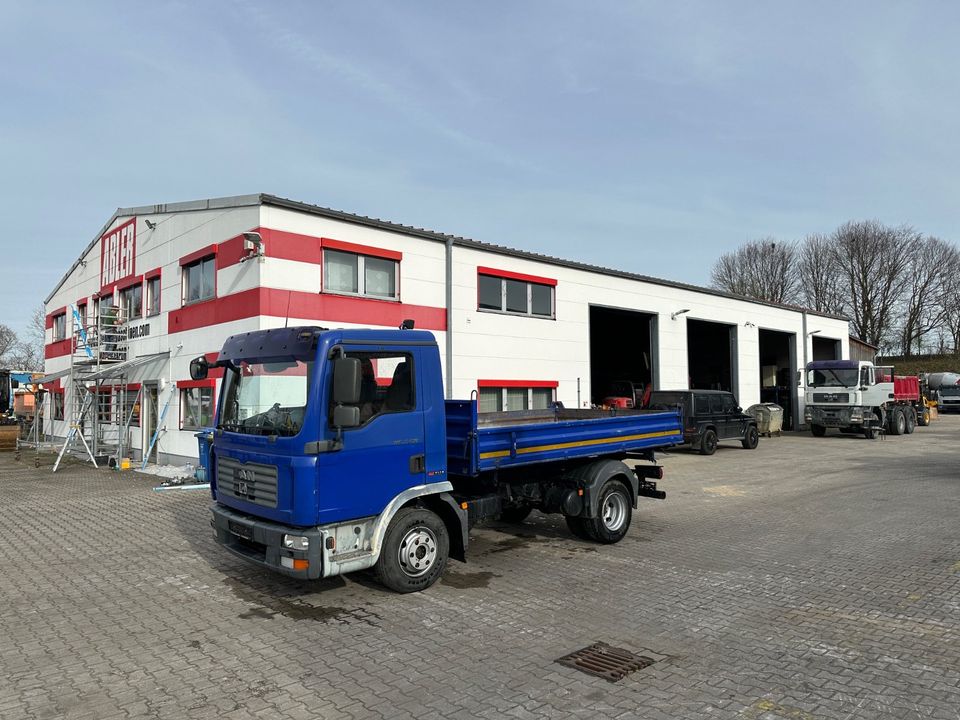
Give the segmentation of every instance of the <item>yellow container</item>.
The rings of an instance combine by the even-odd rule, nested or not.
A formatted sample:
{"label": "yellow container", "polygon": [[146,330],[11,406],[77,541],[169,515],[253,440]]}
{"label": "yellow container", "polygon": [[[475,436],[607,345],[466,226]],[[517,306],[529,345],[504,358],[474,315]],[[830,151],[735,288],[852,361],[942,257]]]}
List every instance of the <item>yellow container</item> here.
{"label": "yellow container", "polygon": [[131,467],[131,462],[130,458],[121,458],[120,467],[121,470],[129,470]]}

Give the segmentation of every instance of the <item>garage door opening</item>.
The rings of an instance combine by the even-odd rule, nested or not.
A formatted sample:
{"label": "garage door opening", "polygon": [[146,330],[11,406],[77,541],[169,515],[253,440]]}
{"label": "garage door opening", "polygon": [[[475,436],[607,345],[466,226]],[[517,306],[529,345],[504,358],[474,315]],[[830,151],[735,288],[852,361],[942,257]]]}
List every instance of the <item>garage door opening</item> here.
{"label": "garage door opening", "polygon": [[790,431],[795,428],[796,368],[794,359],[796,355],[796,334],[762,329],[759,331],[760,393],[761,403],[773,403],[783,408],[783,428]]}
{"label": "garage door opening", "polygon": [[814,335],[812,339],[812,348],[813,360],[834,360],[841,359],[841,344],[839,340]]}
{"label": "garage door opening", "polygon": [[642,395],[647,385],[653,386],[655,379],[655,331],[656,315],[635,311],[595,306],[590,306],[589,313],[591,403],[599,405],[614,392],[618,397],[629,391],[623,383],[632,383],[637,393]]}
{"label": "garage door opening", "polygon": [[687,320],[688,369],[690,389],[712,389],[736,392],[734,379],[736,350],[736,327],[732,325],[696,320]]}

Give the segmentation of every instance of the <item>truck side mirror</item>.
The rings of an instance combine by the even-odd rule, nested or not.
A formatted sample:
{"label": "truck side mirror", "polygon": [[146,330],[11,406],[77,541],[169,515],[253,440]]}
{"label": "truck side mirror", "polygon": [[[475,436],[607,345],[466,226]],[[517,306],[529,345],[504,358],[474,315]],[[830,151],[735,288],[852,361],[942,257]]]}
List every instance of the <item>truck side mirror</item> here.
{"label": "truck side mirror", "polygon": [[335,405],[355,405],[359,403],[361,390],[361,364],[359,358],[339,357],[334,362],[332,400]]}
{"label": "truck side mirror", "polygon": [[15,380],[11,380],[11,388],[14,389],[18,389],[20,386],[19,381]]}
{"label": "truck side mirror", "polygon": [[360,426],[360,410],[358,406],[354,405],[338,405],[334,408],[332,421],[335,428],[350,428]]}
{"label": "truck side mirror", "polygon": [[196,380],[202,380],[207,378],[209,371],[210,363],[203,355],[194,359],[190,362],[189,369],[191,379]]}

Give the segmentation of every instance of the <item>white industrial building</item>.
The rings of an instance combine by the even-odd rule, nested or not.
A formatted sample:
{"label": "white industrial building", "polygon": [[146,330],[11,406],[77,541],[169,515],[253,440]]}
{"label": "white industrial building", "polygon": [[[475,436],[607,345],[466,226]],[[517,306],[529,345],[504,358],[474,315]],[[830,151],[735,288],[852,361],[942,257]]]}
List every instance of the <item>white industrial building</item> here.
{"label": "white industrial building", "polygon": [[45,432],[63,438],[85,399],[96,405],[97,423],[84,429],[88,441],[117,446],[136,459],[156,436],[153,455],[161,462],[181,462],[196,457],[195,429],[209,424],[215,401],[215,380],[190,381],[187,363],[197,355],[216,353],[227,336],[244,331],[288,325],[397,327],[407,317],[436,335],[441,350],[447,397],[467,397],[477,392],[483,410],[543,407],[552,400],[580,408],[602,400],[613,381],[628,380],[662,389],[707,387],[733,390],[744,408],[762,400],[783,404],[796,426],[803,417],[802,388],[797,387],[797,371],[807,360],[849,357],[848,323],[845,319],[743,298],[712,290],[559,259],[350,214],[267,195],[252,195],[117,210],[47,297]]}

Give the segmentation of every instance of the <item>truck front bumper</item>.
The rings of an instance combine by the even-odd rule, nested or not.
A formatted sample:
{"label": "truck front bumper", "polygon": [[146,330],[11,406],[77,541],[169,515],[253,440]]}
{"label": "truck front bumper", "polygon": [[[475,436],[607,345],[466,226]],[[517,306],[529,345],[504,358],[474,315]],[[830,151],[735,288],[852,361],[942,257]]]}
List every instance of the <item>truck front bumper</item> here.
{"label": "truck front bumper", "polygon": [[845,427],[863,427],[866,419],[868,425],[875,417],[865,408],[858,406],[821,406],[807,405],[805,411],[805,422],[809,424],[832,428]]}
{"label": "truck front bumper", "polygon": [[[264,521],[215,503],[211,508],[213,518],[211,523],[216,541],[233,554],[247,561],[291,577],[302,579],[317,579],[323,576],[323,540],[321,529],[286,526],[279,523]],[[305,549],[284,547],[284,535],[307,538],[307,545]]]}

